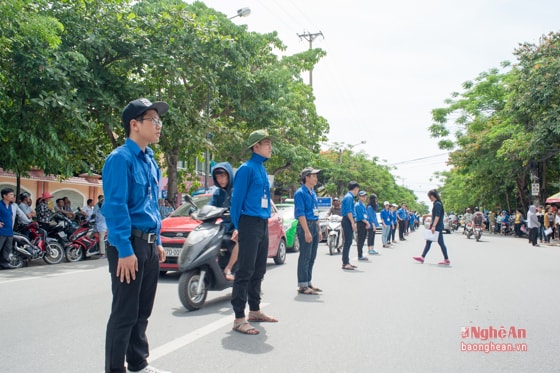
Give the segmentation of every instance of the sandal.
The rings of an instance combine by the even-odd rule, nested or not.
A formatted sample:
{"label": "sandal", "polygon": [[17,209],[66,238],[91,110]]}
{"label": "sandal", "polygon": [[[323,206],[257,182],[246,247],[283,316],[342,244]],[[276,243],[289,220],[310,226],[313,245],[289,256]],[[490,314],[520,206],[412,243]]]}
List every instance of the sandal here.
{"label": "sandal", "polygon": [[347,270],[353,270],[355,269],[353,265],[349,264],[346,264],[342,266],[342,269]]}
{"label": "sandal", "polygon": [[310,288],[316,292],[323,292],[323,290],[317,287],[311,286],[308,287]]}
{"label": "sandal", "polygon": [[234,322],[234,324],[232,328],[233,331],[236,331],[242,334],[251,335],[257,335],[261,332],[255,328],[248,323],[250,322],[244,321],[238,323]]}
{"label": "sandal", "polygon": [[297,290],[299,294],[314,295],[318,295],[318,294],[313,288],[309,287],[301,287]]}
{"label": "sandal", "polygon": [[234,275],[229,271],[225,272],[224,271],[224,276],[227,281],[234,281],[235,279]]}
{"label": "sandal", "polygon": [[250,311],[247,320],[250,322],[279,322],[276,318],[269,316],[265,314],[261,311]]}

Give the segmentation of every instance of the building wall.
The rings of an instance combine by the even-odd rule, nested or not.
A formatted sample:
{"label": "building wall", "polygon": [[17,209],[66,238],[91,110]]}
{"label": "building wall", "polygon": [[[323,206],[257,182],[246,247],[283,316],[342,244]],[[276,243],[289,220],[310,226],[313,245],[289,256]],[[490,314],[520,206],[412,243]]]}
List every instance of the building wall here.
{"label": "building wall", "polygon": [[[54,176],[31,172],[29,177],[20,179],[20,193],[26,192],[30,194],[33,202],[32,208],[35,208],[37,199],[41,196],[43,192],[48,192],[54,196],[53,201],[58,198],[67,197],[71,200],[73,210],[86,205],[87,199],[90,198],[97,202],[97,196],[103,193],[102,188],[102,183],[98,176],[74,177],[61,181],[57,180]],[[8,187],[16,190],[17,181],[14,174],[0,170],[0,189]]]}

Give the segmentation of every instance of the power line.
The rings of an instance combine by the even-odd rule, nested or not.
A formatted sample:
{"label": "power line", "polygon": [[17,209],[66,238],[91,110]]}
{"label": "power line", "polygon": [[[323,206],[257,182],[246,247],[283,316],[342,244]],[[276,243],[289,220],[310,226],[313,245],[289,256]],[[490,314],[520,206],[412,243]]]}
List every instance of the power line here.
{"label": "power line", "polygon": [[410,163],[422,160],[439,157],[450,154],[450,152],[446,152],[441,154],[423,157],[410,160],[403,161],[390,164],[387,164],[387,166],[394,166],[407,163]]}

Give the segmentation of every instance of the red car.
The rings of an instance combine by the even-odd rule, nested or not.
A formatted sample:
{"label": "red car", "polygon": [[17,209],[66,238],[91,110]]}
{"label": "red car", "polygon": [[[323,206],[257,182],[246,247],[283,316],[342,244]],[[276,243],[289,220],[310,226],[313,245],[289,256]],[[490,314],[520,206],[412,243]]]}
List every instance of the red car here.
{"label": "red car", "polygon": [[[192,218],[191,215],[195,210],[209,203],[212,196],[211,194],[203,194],[192,197],[193,201],[196,206],[188,202],[184,203],[168,217],[162,221],[162,227],[160,233],[163,247],[166,252],[166,261],[160,264],[160,271],[164,273],[171,270],[175,271],[178,270],[177,260],[183,248],[183,245],[190,232],[194,230],[201,222]],[[283,218],[279,215],[274,203],[272,206],[272,213],[268,223],[269,237],[269,241],[268,258],[274,258],[275,264],[284,264],[286,256],[286,240],[285,233],[283,229]]]}

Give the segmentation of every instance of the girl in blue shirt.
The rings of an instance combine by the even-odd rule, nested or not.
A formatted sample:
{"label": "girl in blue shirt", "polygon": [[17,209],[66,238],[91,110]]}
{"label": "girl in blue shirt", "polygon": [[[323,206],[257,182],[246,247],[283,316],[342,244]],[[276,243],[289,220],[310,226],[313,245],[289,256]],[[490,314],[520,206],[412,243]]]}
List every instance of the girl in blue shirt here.
{"label": "girl in blue shirt", "polygon": [[372,254],[374,255],[378,253],[374,248],[376,230],[379,225],[377,218],[377,197],[374,193],[370,195],[369,203],[366,209],[367,213],[368,221],[370,223],[370,227],[367,232],[368,254]]}
{"label": "girl in blue shirt", "polygon": [[357,203],[356,201],[354,212],[354,220],[356,221],[357,235],[357,240],[358,260],[367,262],[368,258],[363,256],[363,248],[367,232],[370,228],[370,224],[368,220],[368,216],[364,202],[366,201],[367,197],[367,193],[364,191],[360,191],[358,194],[359,199]]}

